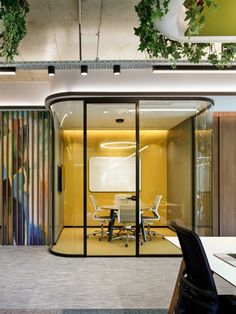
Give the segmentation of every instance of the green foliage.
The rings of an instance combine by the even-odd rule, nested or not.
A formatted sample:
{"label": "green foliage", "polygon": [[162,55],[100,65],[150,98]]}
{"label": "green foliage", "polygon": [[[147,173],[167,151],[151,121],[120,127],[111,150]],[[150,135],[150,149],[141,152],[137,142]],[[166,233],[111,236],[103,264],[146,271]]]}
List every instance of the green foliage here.
{"label": "green foliage", "polygon": [[[135,35],[139,36],[140,40],[139,51],[147,51],[147,52],[151,58],[156,58],[169,60],[175,68],[177,60],[186,59],[193,63],[199,63],[202,58],[204,57],[216,67],[223,68],[230,65],[235,58],[236,54],[236,44],[222,44],[221,52],[215,51],[214,44],[208,43],[181,43],[170,39],[162,35],[154,26],[154,21],[162,18],[167,13],[170,0],[142,0],[135,8],[140,21],[139,27],[135,28],[134,27]],[[214,13],[218,7],[214,0],[185,0],[184,5],[186,8],[186,19],[188,22],[188,27],[185,33],[185,36],[189,36],[198,35],[200,31],[203,27],[205,22],[204,10],[207,6]]]}
{"label": "green foliage", "polygon": [[15,55],[17,55],[17,49],[21,40],[23,39],[27,32],[26,25],[26,16],[29,11],[29,3],[25,0],[0,0],[0,19],[3,23],[3,31],[0,35],[0,56],[5,58],[7,62],[12,61]]}

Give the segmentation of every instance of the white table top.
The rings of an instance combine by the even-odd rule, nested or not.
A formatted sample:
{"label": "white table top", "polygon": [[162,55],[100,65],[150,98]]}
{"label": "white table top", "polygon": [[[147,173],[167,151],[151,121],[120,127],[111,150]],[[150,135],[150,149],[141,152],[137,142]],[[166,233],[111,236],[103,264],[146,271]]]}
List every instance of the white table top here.
{"label": "white table top", "polygon": [[[114,204],[109,204],[111,205],[101,205],[100,207],[101,209],[114,210],[118,210],[119,206]],[[146,210],[150,209],[150,205],[142,204],[141,206],[141,210]],[[134,204],[134,210],[136,205],[134,202],[133,206]]]}
{"label": "white table top", "polygon": [[[236,253],[236,237],[200,237],[208,259],[211,269],[220,276],[229,282],[236,287],[236,267],[233,266],[214,256],[213,254],[220,253]],[[175,245],[180,249],[180,245],[177,237],[164,237],[169,241]]]}

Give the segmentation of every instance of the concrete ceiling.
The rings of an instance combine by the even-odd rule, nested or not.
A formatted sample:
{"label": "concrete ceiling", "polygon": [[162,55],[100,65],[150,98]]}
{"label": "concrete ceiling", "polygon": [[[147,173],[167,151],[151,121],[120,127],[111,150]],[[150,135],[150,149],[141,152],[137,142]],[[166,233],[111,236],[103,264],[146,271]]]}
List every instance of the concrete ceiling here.
{"label": "concrete ceiling", "polygon": [[[41,61],[59,61],[100,60],[144,60],[148,57],[138,51],[139,39],[134,34],[133,28],[138,25],[138,19],[134,7],[140,0],[39,0],[29,0],[30,6],[30,10],[27,20],[27,35],[22,41],[19,47],[19,55],[15,57],[14,62]],[[0,81],[13,80],[49,80],[46,71],[25,71],[17,71],[16,77],[0,77]],[[79,25],[81,25],[81,37],[80,32]],[[2,58],[0,61],[5,62]]]}

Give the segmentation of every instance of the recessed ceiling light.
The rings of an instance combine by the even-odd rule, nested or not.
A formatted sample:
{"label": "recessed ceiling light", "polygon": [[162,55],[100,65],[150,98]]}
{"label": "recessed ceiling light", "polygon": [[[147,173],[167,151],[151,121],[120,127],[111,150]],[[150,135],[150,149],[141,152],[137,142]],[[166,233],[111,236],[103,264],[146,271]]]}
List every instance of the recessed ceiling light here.
{"label": "recessed ceiling light", "polygon": [[51,65],[49,66],[48,67],[48,75],[50,76],[54,76],[55,74],[55,67]]}
{"label": "recessed ceiling light", "polygon": [[121,71],[120,70],[120,65],[114,65],[113,68],[113,74],[116,75],[120,75]]}
{"label": "recessed ceiling light", "polygon": [[86,76],[88,73],[88,66],[86,65],[81,65],[81,75]]}
{"label": "recessed ceiling light", "polygon": [[16,73],[16,67],[0,67],[0,75],[15,75]]}
{"label": "recessed ceiling light", "polygon": [[108,112],[109,111],[104,111],[104,114],[107,114]]}

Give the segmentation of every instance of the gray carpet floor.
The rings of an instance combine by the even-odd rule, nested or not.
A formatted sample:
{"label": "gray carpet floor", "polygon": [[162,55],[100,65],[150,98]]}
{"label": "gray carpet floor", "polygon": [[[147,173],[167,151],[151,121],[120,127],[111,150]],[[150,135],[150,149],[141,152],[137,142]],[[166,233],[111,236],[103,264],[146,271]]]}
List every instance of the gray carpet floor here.
{"label": "gray carpet floor", "polygon": [[[46,247],[19,247],[1,246],[0,251],[0,313],[15,314],[31,313],[66,314],[84,313],[105,314],[110,313],[114,314],[129,313],[133,314],[150,313],[164,314],[169,305],[173,291],[181,259],[177,258],[64,258],[51,255]],[[236,288],[217,276],[215,276],[216,282],[219,293],[229,293],[236,294]]]}

